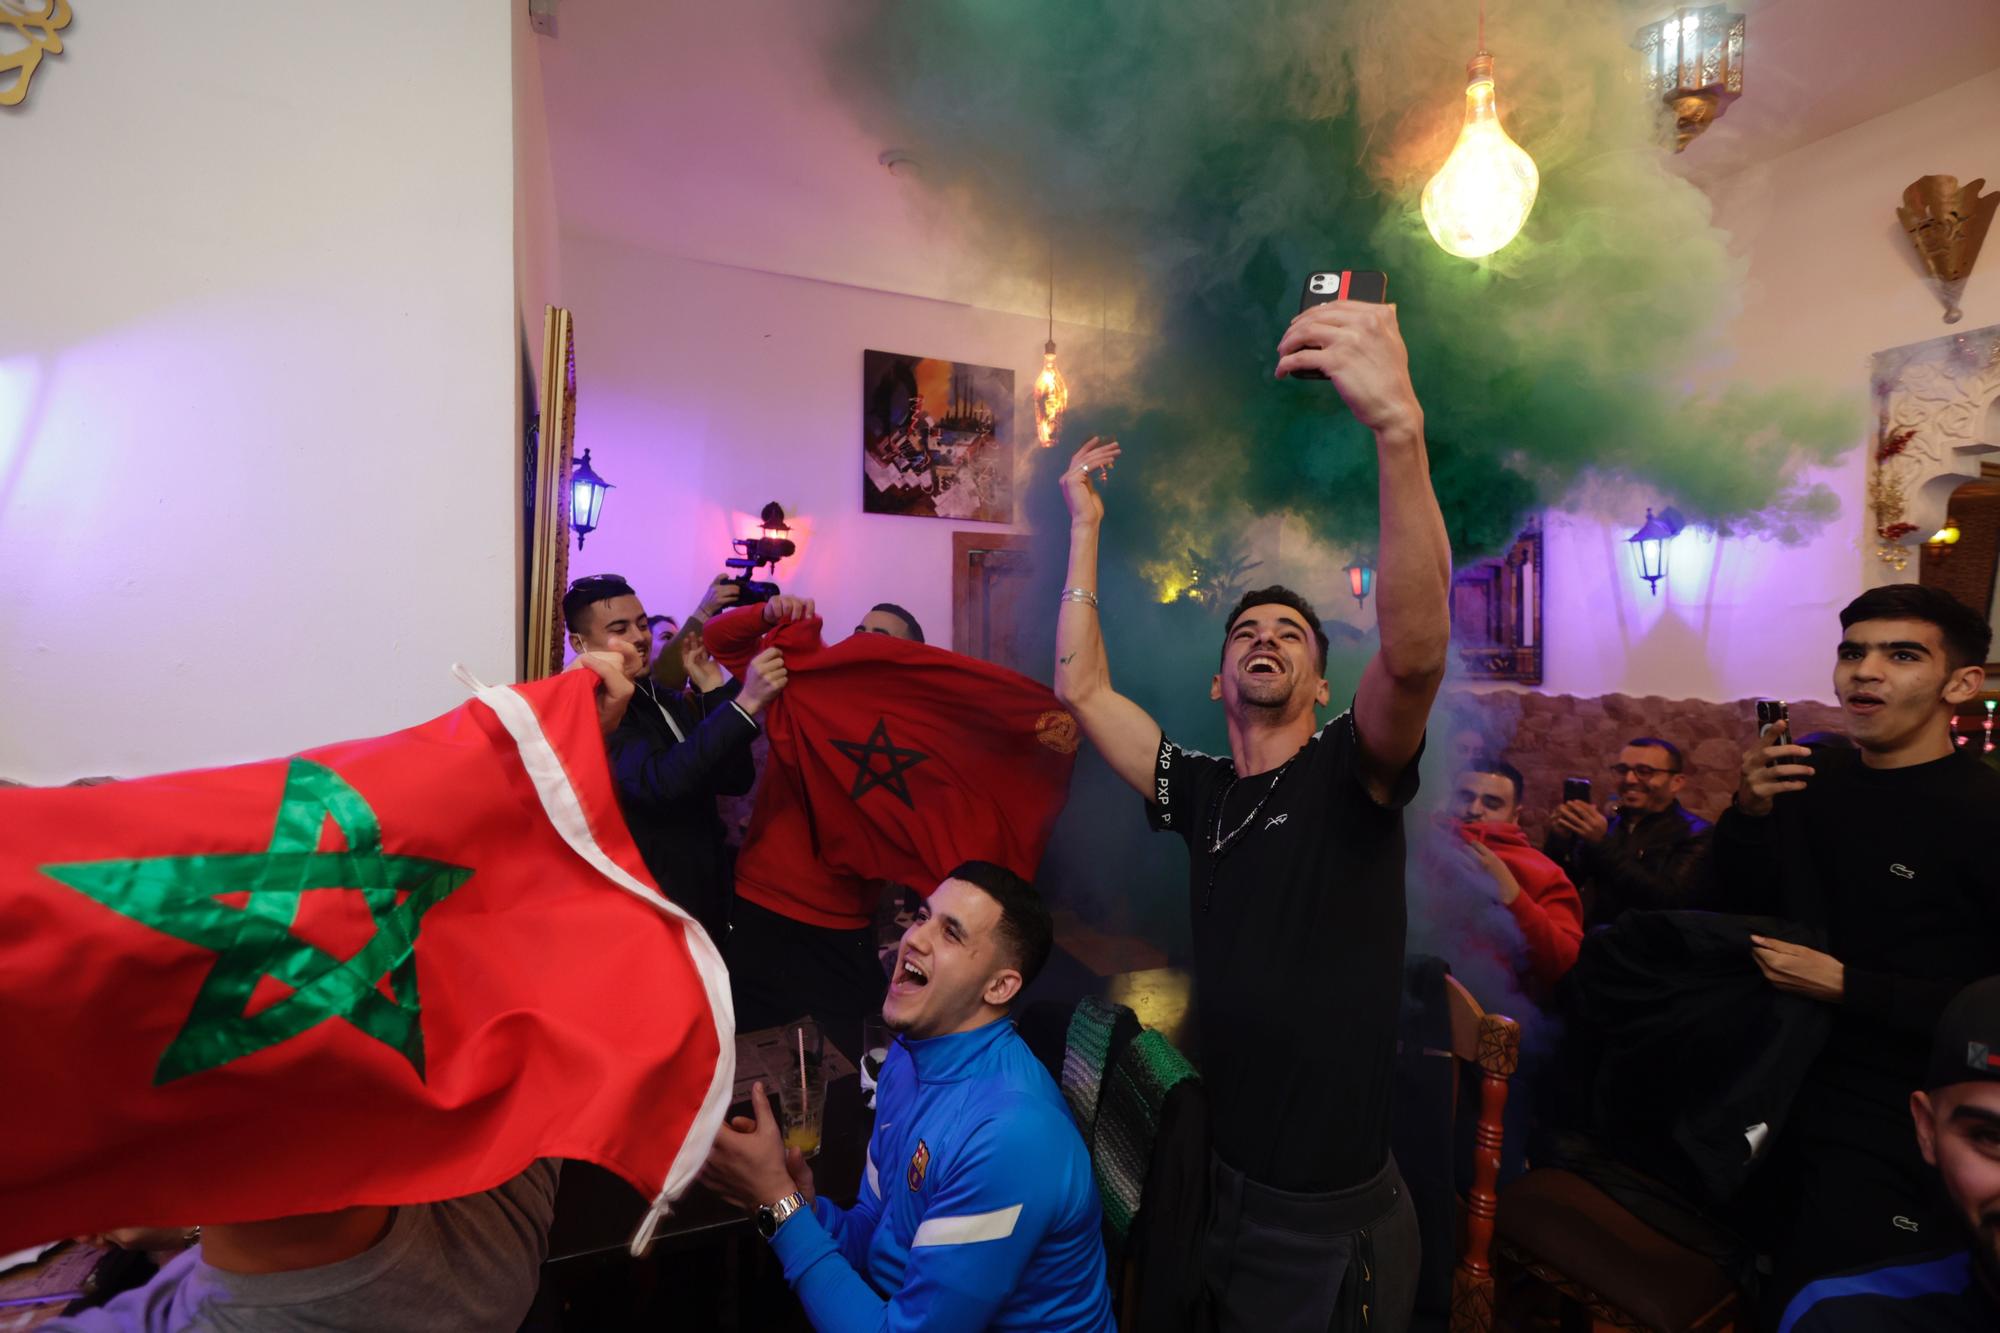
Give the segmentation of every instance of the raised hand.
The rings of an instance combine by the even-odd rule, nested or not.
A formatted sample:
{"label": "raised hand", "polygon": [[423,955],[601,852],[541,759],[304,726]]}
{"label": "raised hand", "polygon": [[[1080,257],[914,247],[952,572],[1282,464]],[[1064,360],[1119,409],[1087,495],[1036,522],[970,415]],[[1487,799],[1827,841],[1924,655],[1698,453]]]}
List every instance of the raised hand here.
{"label": "raised hand", "polygon": [[1807,747],[1789,742],[1790,721],[1780,721],[1769,728],[1758,744],[1745,752],[1735,806],[1742,813],[1756,818],[1770,814],[1778,795],[1804,789],[1815,771],[1809,761],[1813,752]]}
{"label": "raised hand", "polygon": [[1117,440],[1105,440],[1093,435],[1075,453],[1059,479],[1073,524],[1093,524],[1101,522],[1104,510],[1102,500],[1090,477],[1092,471],[1107,473],[1123,451]]}
{"label": "raised hand", "polygon": [[711,618],[722,610],[736,603],[741,595],[741,588],[727,573],[717,575],[710,583],[697,610],[697,614],[704,619]]}
{"label": "raised hand", "polygon": [[1375,432],[1418,426],[1423,416],[1409,376],[1407,349],[1401,336],[1394,306],[1364,302],[1342,301],[1311,306],[1294,319],[1279,342],[1275,376],[1283,379],[1305,369],[1318,370],[1332,382],[1359,423]]}
{"label": "raised hand", "polygon": [[607,735],[616,729],[625,714],[635,690],[634,680],[643,668],[638,651],[629,643],[617,639],[612,646],[615,651],[600,650],[581,653],[572,663],[570,669],[588,670],[599,676],[600,684],[597,695],[597,707],[601,730]]}
{"label": "raised hand", "polygon": [[815,602],[811,599],[779,594],[764,603],[764,618],[767,624],[774,625],[786,620],[797,620],[813,618],[816,614]]}
{"label": "raised hand", "polygon": [[767,705],[786,687],[788,675],[781,652],[774,647],[765,649],[752,658],[745,672],[743,685],[736,702],[748,714],[754,715]]}
{"label": "raised hand", "polygon": [[725,679],[724,672],[707,649],[701,635],[691,633],[681,640],[680,653],[683,669],[695,688],[705,694],[721,686]]}

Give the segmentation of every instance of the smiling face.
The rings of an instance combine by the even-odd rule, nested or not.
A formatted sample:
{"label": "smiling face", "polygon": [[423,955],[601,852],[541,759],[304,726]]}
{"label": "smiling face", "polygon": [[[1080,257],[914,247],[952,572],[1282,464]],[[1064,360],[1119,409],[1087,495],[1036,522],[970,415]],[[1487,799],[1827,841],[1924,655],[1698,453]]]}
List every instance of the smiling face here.
{"label": "smiling face", "polygon": [[2000,1082],[1982,1081],[1956,1084],[1929,1093],[1919,1092],[1912,1095],[1911,1107],[1920,1149],[1926,1161],[1937,1167],[1954,1209],[1970,1231],[1974,1262],[1989,1290],[2000,1295]]}
{"label": "smiling face", "polygon": [[1652,813],[1666,810],[1672,805],[1685,785],[1685,775],[1675,771],[1675,760],[1671,753],[1657,746],[1629,745],[1622,749],[1613,769],[1620,809],[1631,814]]}
{"label": "smiling face", "polygon": [[1451,806],[1463,823],[1513,824],[1518,822],[1518,804],[1512,781],[1504,775],[1467,770],[1460,774],[1455,785]]}
{"label": "smiling face", "polygon": [[1941,755],[1950,752],[1949,720],[1953,707],[1975,696],[1983,682],[1983,669],[1975,665],[1955,670],[1950,668],[1940,628],[1927,622],[1904,620],[1860,620],[1847,629],[1838,648],[1833,686],[1847,719],[1847,732],[1866,756],[1896,756],[1927,744]]}
{"label": "smiling face", "polygon": [[1229,716],[1237,719],[1254,712],[1266,714],[1285,722],[1328,702],[1330,695],[1313,633],[1298,610],[1279,602],[1246,607],[1232,624],[1225,641],[1220,671],[1212,680],[1211,698],[1222,701]]}
{"label": "smiling face", "polygon": [[994,1020],[1019,991],[1023,978],[1001,931],[1001,905],[978,886],[963,880],[945,879],[922,904],[899,945],[894,973],[883,1005],[884,1022],[891,1029],[915,1040],[967,1031]]}

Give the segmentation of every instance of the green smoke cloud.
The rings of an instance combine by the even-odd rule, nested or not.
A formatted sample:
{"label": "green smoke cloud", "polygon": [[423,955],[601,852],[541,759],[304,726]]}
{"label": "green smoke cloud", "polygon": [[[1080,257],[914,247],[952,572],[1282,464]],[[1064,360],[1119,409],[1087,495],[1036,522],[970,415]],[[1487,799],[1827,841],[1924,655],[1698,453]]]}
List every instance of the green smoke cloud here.
{"label": "green smoke cloud", "polygon": [[1804,465],[1827,462],[1857,441],[1864,426],[1848,405],[1771,389],[1688,387],[1734,307],[1741,273],[1698,190],[1664,170],[1657,114],[1636,84],[1630,22],[1600,0],[1496,6],[1489,30],[1504,122],[1540,165],[1542,189],[1524,235],[1483,264],[1449,257],[1430,240],[1415,204],[1423,181],[1446,156],[1461,119],[1464,62],[1477,43],[1471,0],[1239,0],[1159,0],[1142,6],[1055,0],[927,0],[864,6],[833,52],[836,83],[882,138],[917,150],[925,187],[976,228],[981,250],[1016,273],[1039,274],[1052,236],[1067,289],[1132,291],[1142,351],[1129,374],[1077,401],[1078,424],[1119,429],[1160,491],[1159,529],[1212,526],[1235,507],[1296,512],[1333,540],[1367,541],[1374,525],[1373,448],[1323,387],[1272,381],[1273,348],[1311,269],[1373,266],[1389,272],[1434,450],[1439,492],[1458,548],[1469,555],[1498,549],[1530,510],[1558,502],[1581,477],[1609,474],[1637,480],[1696,520],[1793,536],[1832,513],[1828,493],[1795,485]]}
{"label": "green smoke cloud", "polygon": [[[1218,599],[1159,605],[1164,569],[1227,562],[1257,515],[1290,514],[1336,549],[1366,548],[1375,539],[1375,450],[1327,385],[1272,380],[1275,346],[1310,270],[1386,270],[1427,420],[1436,488],[1460,559],[1504,548],[1529,514],[1603,478],[1631,482],[1695,520],[1795,541],[1836,512],[1830,491],[1800,479],[1858,442],[1867,425],[1853,405],[1803,391],[1717,382],[1712,349],[1735,309],[1742,274],[1700,191],[1665,170],[1660,119],[1638,85],[1631,22],[1602,0],[1496,4],[1488,28],[1503,122],[1541,169],[1541,191],[1523,235],[1485,262],[1454,259],[1432,243],[1416,205],[1422,184],[1448,154],[1462,119],[1465,62],[1477,45],[1474,0],[1149,0],[883,0],[856,4],[828,51],[834,86],[878,139],[914,150],[935,213],[964,223],[997,274],[1041,275],[1053,241],[1065,314],[1110,291],[1133,354],[1108,373],[1079,376],[1077,349],[1067,349],[1074,397],[1062,447],[1038,454],[1024,491],[1041,548],[1041,587],[1023,606],[1047,606],[1050,632],[1065,529],[1050,473],[1091,432],[1118,436],[1128,453],[1108,489],[1102,612],[1118,682],[1182,742],[1220,748],[1220,715],[1205,693],[1221,634]],[[1113,920],[1183,940],[1179,849],[1127,837],[1133,799],[1092,761],[1084,766],[1045,876],[1091,898]],[[1337,641],[1328,674],[1343,704],[1372,645],[1350,634]],[[1159,892],[1135,895],[1132,883],[1098,886],[1108,862]]]}

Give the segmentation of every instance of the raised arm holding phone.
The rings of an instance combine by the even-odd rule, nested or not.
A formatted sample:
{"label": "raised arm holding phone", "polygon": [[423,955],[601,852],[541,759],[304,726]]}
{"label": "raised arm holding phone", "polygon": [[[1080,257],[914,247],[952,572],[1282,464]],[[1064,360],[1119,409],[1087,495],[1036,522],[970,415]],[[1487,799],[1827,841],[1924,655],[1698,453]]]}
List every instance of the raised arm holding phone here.
{"label": "raised arm holding phone", "polygon": [[1153,827],[1178,833],[1188,844],[1202,1061],[1211,1101],[1218,1200],[1203,1266],[1222,1330],[1324,1330],[1336,1313],[1367,1311],[1370,1328],[1391,1333],[1406,1327],[1414,1301],[1418,1258],[1417,1221],[1388,1150],[1390,1080],[1400,1002],[1405,923],[1403,807],[1413,795],[1427,717],[1447,661],[1451,551],[1429,477],[1422,418],[1394,308],[1350,299],[1308,304],[1277,344],[1277,377],[1324,377],[1330,386],[1299,386],[1372,431],[1380,468],[1379,651],[1367,666],[1351,707],[1321,727],[1316,709],[1330,702],[1324,629],[1308,601],[1283,586],[1252,591],[1229,613],[1209,697],[1223,705],[1230,755],[1215,758],[1175,745],[1141,706],[1114,689],[1100,626],[1096,560],[1105,500],[1094,480],[1124,456],[1118,442],[1087,440],[1060,479],[1071,517],[1070,567],[1058,610],[1055,690],[1115,772],[1144,796]]}

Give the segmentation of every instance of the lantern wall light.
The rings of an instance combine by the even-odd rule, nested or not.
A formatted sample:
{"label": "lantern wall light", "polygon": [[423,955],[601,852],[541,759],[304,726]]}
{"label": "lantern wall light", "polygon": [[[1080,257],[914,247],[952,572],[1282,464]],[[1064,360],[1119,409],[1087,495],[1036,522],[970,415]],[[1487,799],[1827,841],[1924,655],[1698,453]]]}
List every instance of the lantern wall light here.
{"label": "lantern wall light", "polygon": [[579,552],[583,547],[585,537],[597,528],[605,492],[614,487],[594,472],[590,465],[590,450],[586,449],[581,459],[573,462],[569,479],[572,492],[571,524],[576,534]]}
{"label": "lantern wall light", "polygon": [[1355,560],[1349,563],[1343,571],[1347,574],[1350,591],[1357,601],[1357,607],[1364,605],[1366,600],[1371,594],[1375,583],[1376,571],[1372,564],[1364,557],[1357,556]]}
{"label": "lantern wall light", "polygon": [[1664,509],[1656,516],[1653,509],[1647,508],[1645,523],[1627,539],[1634,552],[1638,575],[1647,582],[1652,593],[1657,596],[1659,582],[1666,576],[1670,543],[1686,526],[1684,518],[1673,508]]}
{"label": "lantern wall light", "polygon": [[1726,5],[1678,8],[1668,17],[1639,30],[1636,42],[1642,56],[1647,92],[1667,104],[1676,118],[1676,153],[1681,152],[1713,122],[1743,92],[1744,15],[1730,12]]}

